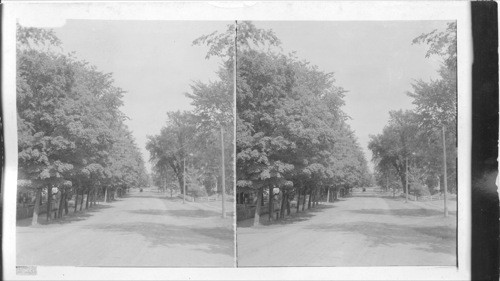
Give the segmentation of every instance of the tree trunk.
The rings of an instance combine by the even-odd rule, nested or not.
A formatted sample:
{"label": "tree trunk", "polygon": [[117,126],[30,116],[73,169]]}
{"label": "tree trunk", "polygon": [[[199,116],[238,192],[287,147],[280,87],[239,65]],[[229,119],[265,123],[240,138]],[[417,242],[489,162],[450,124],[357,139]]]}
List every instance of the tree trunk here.
{"label": "tree trunk", "polygon": [[273,220],[273,214],[274,210],[273,199],[274,195],[273,194],[273,187],[271,184],[269,187],[269,198],[268,202],[269,218],[268,220],[271,221]]}
{"label": "tree trunk", "polygon": [[68,208],[68,190],[65,194],[64,203],[65,215],[68,215],[69,211]]}
{"label": "tree trunk", "polygon": [[309,193],[308,208],[309,210],[311,207],[312,193],[313,193],[312,190],[312,188]]}
{"label": "tree trunk", "polygon": [[103,188],[105,189],[104,198],[104,202],[108,202],[108,197],[107,199],[108,195],[108,187]]}
{"label": "tree trunk", "polygon": [[297,196],[297,200],[296,213],[299,213],[300,203],[300,194],[301,190],[299,189],[298,188]]}
{"label": "tree trunk", "polygon": [[180,193],[183,194],[183,178],[182,178],[183,176],[181,172],[180,176],[177,177],[180,189]]}
{"label": "tree trunk", "polygon": [[48,188],[47,197],[47,221],[49,221],[51,220],[52,202],[52,187],[49,186]]}
{"label": "tree trunk", "polygon": [[330,189],[328,186],[327,191],[327,201],[325,202],[329,203],[330,201]]}
{"label": "tree trunk", "polygon": [[64,193],[61,189],[60,193],[61,192],[59,201],[59,205],[58,210],[57,217],[60,218],[62,217],[64,205],[64,201],[65,191]]}
{"label": "tree trunk", "polygon": [[90,193],[91,195],[90,187],[87,191],[86,201],[85,208],[86,209],[88,209],[89,205]]}
{"label": "tree trunk", "polygon": [[400,179],[402,186],[403,192],[406,193],[406,179],[404,174],[400,174]]}
{"label": "tree trunk", "polygon": [[312,205],[313,209],[314,208],[316,207],[317,197],[318,192],[317,189],[313,192]]}
{"label": "tree trunk", "polygon": [[281,201],[280,208],[280,214],[279,212],[280,219],[283,219],[284,217],[285,206],[286,198],[287,194],[284,193],[284,191],[282,191]]}
{"label": "tree trunk", "polygon": [[75,193],[74,208],[74,213],[78,212],[77,211],[78,197],[78,195],[79,191],[77,190],[75,190],[76,195]]}
{"label": "tree trunk", "polygon": [[41,194],[41,189],[39,188],[36,189],[36,194],[34,210],[32,220],[32,224],[30,225],[37,225],[38,223],[39,210],[40,206]]}
{"label": "tree trunk", "polygon": [[312,205],[314,207],[316,207],[317,202],[318,198],[318,190],[315,190],[313,194],[313,198]]}
{"label": "tree trunk", "polygon": [[[167,171],[165,171],[165,183],[164,190],[165,194],[167,191],[168,185],[168,181],[167,174],[166,176]],[[172,191],[171,193],[171,198],[172,196]]]}
{"label": "tree trunk", "polygon": [[291,213],[290,206],[290,202],[289,198],[290,199],[288,194],[287,193],[286,199],[286,203],[287,215],[289,216]]}
{"label": "tree trunk", "polygon": [[316,189],[313,196],[313,207],[316,207],[318,202],[318,190]]}
{"label": "tree trunk", "polygon": [[263,188],[261,187],[258,189],[256,206],[254,220],[253,226],[258,226],[260,223],[260,212],[262,200]]}
{"label": "tree trunk", "polygon": [[83,204],[84,198],[84,192],[82,189],[81,193],[80,206],[80,211],[82,211]]}
{"label": "tree trunk", "polygon": [[305,206],[306,202],[307,192],[305,188],[304,187],[303,195],[302,210],[303,211],[305,210]]}

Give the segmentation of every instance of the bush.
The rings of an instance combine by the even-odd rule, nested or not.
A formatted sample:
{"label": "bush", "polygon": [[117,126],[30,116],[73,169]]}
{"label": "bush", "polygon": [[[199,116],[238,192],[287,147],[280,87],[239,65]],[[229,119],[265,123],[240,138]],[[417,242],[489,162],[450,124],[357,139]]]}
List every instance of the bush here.
{"label": "bush", "polygon": [[432,194],[430,192],[428,186],[425,185],[420,183],[414,183],[412,188],[414,192],[415,192],[417,196],[428,196]]}
{"label": "bush", "polygon": [[207,196],[207,192],[204,186],[200,185],[191,185],[189,188],[189,194],[194,197],[205,197]]}

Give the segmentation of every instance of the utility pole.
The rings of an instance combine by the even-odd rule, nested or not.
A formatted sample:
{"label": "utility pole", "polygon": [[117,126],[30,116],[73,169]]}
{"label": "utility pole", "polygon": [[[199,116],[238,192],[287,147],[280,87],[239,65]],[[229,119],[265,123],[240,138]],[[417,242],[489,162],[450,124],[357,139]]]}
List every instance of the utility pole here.
{"label": "utility pole", "polygon": [[405,166],[406,170],[405,174],[406,186],[406,190],[405,194],[406,192],[405,203],[409,202],[408,201],[408,156],[406,156]]}
{"label": "utility pole", "polygon": [[443,149],[443,165],[444,185],[444,216],[446,217],[448,216],[447,199],[447,165],[446,152],[445,133],[445,127],[443,123],[442,127],[442,131]]}
{"label": "utility pole", "polygon": [[[413,160],[413,170],[415,174],[416,168],[416,162],[415,158],[417,157],[413,157],[412,162]],[[418,201],[417,198],[417,191],[414,187],[414,201]],[[414,156],[417,154],[415,152],[411,154]],[[415,182],[415,179],[412,180]]]}
{"label": "utility pole", "polygon": [[225,203],[225,169],[224,150],[224,142],[223,129],[222,124],[220,128],[221,138],[221,161],[222,183],[221,187],[222,191],[222,218],[226,218]]}
{"label": "utility pole", "polygon": [[185,204],[186,187],[185,174],[185,170],[186,172],[185,165],[186,157],[184,154],[183,165],[183,204]]}

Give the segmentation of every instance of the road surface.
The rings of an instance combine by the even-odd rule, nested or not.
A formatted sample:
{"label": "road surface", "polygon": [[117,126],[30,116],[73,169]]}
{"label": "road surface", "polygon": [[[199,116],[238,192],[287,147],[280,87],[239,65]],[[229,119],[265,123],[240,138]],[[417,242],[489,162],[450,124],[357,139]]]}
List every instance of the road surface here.
{"label": "road surface", "polygon": [[294,215],[284,221],[257,227],[251,227],[252,220],[239,222],[237,230],[238,252],[238,267],[251,266],[383,266],[404,265],[408,266],[425,265],[456,265],[456,201],[450,201],[450,217],[444,218],[442,210],[442,201],[438,203],[411,202],[405,203],[403,198],[384,197],[377,193],[368,190],[332,203],[323,203],[315,209]]}
{"label": "road surface", "polygon": [[[183,205],[181,199],[169,198],[165,194],[147,190],[141,193],[134,191],[127,197],[114,202],[98,205],[75,216],[71,215],[59,222],[33,227],[28,225],[30,220],[19,221],[17,228],[17,265],[89,266],[146,266],[169,267],[234,267],[234,245],[233,216],[229,215],[225,220],[220,217],[220,201],[207,203],[195,203],[187,202]],[[228,202],[227,209],[232,210],[232,204]],[[44,222],[45,216],[41,216],[40,221]]]}

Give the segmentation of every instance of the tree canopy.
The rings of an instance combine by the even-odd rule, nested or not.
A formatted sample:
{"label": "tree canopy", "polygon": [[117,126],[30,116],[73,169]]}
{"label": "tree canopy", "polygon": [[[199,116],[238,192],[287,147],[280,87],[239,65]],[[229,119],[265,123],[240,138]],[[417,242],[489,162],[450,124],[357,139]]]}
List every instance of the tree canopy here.
{"label": "tree canopy", "polygon": [[[411,98],[415,108],[406,112],[398,111],[400,113],[391,112],[389,122],[381,134],[371,137],[369,148],[373,151],[373,156],[379,175],[379,181],[390,178],[392,173],[398,176],[405,190],[406,175],[409,179],[410,190],[413,184],[426,192],[422,186],[435,187],[440,185],[439,175],[442,181],[444,172],[440,172],[440,168],[444,166],[443,153],[443,142],[446,147],[446,175],[449,190],[456,190],[456,163],[457,151],[456,146],[457,110],[456,63],[456,22],[449,22],[445,31],[434,30],[429,33],[425,33],[413,39],[413,44],[425,44],[429,46],[425,57],[436,56],[442,60],[442,64],[438,71],[439,77],[430,81],[416,80],[411,84],[412,91],[405,93]],[[408,157],[410,162],[407,174],[405,161]],[[408,122],[400,122],[404,116]]]}
{"label": "tree canopy", "polygon": [[64,193],[80,193],[87,192],[87,205],[90,193],[94,197],[107,188],[114,192],[117,188],[126,189],[145,184],[146,174],[142,157],[129,130],[124,123],[126,117],[120,110],[125,92],[114,84],[112,74],[99,72],[96,67],[75,58],[72,54],[66,55],[56,48],[62,44],[52,30],[24,27],[17,25],[17,100],[19,179],[29,180],[33,187],[49,189],[56,185]]}

